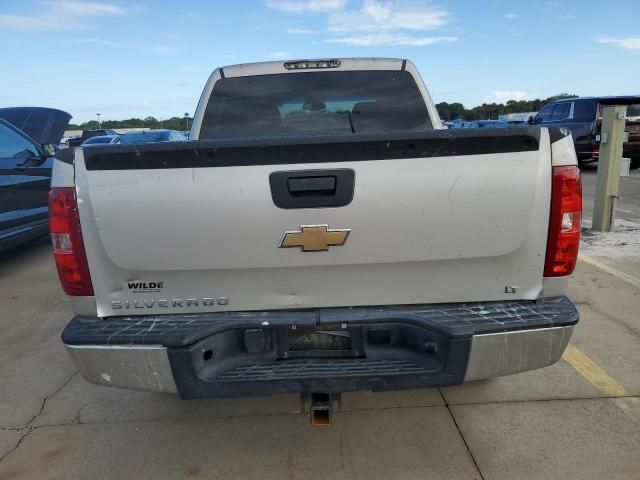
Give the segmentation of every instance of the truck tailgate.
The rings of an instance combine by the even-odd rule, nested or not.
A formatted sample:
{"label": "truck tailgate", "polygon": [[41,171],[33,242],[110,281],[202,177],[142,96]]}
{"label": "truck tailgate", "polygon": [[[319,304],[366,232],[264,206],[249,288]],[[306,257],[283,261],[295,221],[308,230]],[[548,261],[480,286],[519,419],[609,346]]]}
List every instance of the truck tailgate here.
{"label": "truck tailgate", "polygon": [[[514,128],[501,130],[435,131],[408,137],[355,136],[344,139],[286,139],[240,143],[207,141],[139,146],[97,147],[76,151],[75,167],[79,211],[99,316],[159,313],[225,311],[529,299],[538,297],[542,283],[550,199],[551,153],[547,129]],[[343,206],[320,208],[281,208],[275,205],[269,177],[273,172],[353,170],[353,199]],[[297,248],[278,248],[285,232],[301,232],[302,225],[350,231],[343,245],[312,252]]]}

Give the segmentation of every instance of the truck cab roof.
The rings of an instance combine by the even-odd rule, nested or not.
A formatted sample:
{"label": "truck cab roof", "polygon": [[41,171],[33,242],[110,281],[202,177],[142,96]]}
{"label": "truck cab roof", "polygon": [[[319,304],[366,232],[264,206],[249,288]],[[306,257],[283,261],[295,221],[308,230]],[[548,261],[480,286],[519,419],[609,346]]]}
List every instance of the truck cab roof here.
{"label": "truck cab roof", "polygon": [[593,101],[603,105],[632,105],[640,103],[640,95],[635,96],[601,96],[579,97],[556,100],[554,103],[570,102],[579,101]]}

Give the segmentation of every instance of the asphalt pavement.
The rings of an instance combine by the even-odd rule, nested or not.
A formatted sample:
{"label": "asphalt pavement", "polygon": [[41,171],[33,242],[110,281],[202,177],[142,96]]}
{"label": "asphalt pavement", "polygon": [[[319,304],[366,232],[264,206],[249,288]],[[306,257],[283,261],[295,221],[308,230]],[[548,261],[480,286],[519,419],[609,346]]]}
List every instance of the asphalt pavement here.
{"label": "asphalt pavement", "polygon": [[[59,334],[71,315],[70,306],[60,289],[47,238],[0,255],[0,426],[0,479],[68,479],[83,478],[162,479],[166,478],[301,479],[327,478],[406,479],[639,479],[640,472],[640,254],[625,241],[617,245],[606,235],[589,236],[588,228],[585,246],[570,288],[570,296],[577,304],[581,317],[567,352],[559,363],[541,370],[449,388],[385,393],[353,393],[344,395],[343,411],[336,413],[330,428],[311,428],[295,395],[254,398],[183,401],[172,395],[120,390],[88,384],[79,374],[60,343]],[[619,218],[631,224],[631,244],[635,222],[640,223],[640,172],[622,181]],[[594,170],[584,172],[586,225],[595,182]]]}

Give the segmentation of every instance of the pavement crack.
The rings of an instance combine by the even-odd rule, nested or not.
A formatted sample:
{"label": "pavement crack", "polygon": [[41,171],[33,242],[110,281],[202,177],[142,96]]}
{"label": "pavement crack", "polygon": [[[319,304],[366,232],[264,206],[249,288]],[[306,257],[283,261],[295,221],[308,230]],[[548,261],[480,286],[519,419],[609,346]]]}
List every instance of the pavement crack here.
{"label": "pavement crack", "polygon": [[72,424],[77,424],[79,425],[83,423],[81,419],[81,417],[83,409],[89,405],[88,403],[85,403],[79,407],[74,417]]}
{"label": "pavement crack", "polygon": [[11,427],[13,426],[0,426],[0,431],[20,431],[25,429],[25,426]]}
{"label": "pavement crack", "polygon": [[22,442],[36,427],[25,427],[27,428],[23,428],[20,430],[21,432],[25,430],[27,432],[20,436],[15,446],[7,452],[1,457],[0,458],[0,464],[12,453],[17,450],[20,446]]}
{"label": "pavement crack", "polygon": [[468,444],[466,439],[448,403],[440,391],[441,395],[445,402],[445,406],[461,438],[468,453],[472,460],[481,480],[486,480],[473,453],[470,448],[469,444]]}
{"label": "pavement crack", "polygon": [[[18,449],[25,438],[31,434],[35,430],[41,427],[32,425],[33,422],[41,415],[45,408],[48,400],[58,394],[62,389],[68,385],[71,381],[79,372],[77,369],[64,383],[53,392],[44,398],[37,413],[24,425],[17,427],[0,427],[0,430],[11,431],[17,431],[21,433],[21,436],[15,446],[3,455],[0,459],[0,464],[12,453]],[[76,415],[76,419],[79,419],[82,409],[87,405],[85,404],[79,408]]]}
{"label": "pavement crack", "polygon": [[73,374],[69,376],[65,382],[52,393],[44,397],[40,406],[39,410],[22,428],[28,428],[32,426],[31,424],[42,414],[49,399],[53,397],[59,393],[62,389],[68,385],[71,381],[79,372],[77,369]]}

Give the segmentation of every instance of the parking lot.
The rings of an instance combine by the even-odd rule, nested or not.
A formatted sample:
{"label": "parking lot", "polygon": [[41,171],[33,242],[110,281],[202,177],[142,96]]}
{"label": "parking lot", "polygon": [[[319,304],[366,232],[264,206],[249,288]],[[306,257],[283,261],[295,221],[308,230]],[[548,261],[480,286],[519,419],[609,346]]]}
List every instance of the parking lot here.
{"label": "parking lot", "polygon": [[[87,384],[75,368],[60,342],[59,334],[71,315],[70,306],[61,291],[46,237],[0,255],[0,327],[0,479],[71,478],[300,478],[541,479],[632,479],[640,476],[640,246],[640,172],[636,170],[631,177],[622,179],[622,198],[619,205],[620,233],[601,235],[586,233],[583,252],[570,288],[570,297],[577,303],[581,318],[563,360],[546,369],[451,388],[387,393],[355,393],[343,395],[343,411],[335,414],[331,428],[311,428],[307,417],[299,413],[299,397],[293,394],[278,397],[183,401],[175,396],[113,389]],[[595,187],[595,167],[584,171],[585,219],[588,226]]]}

